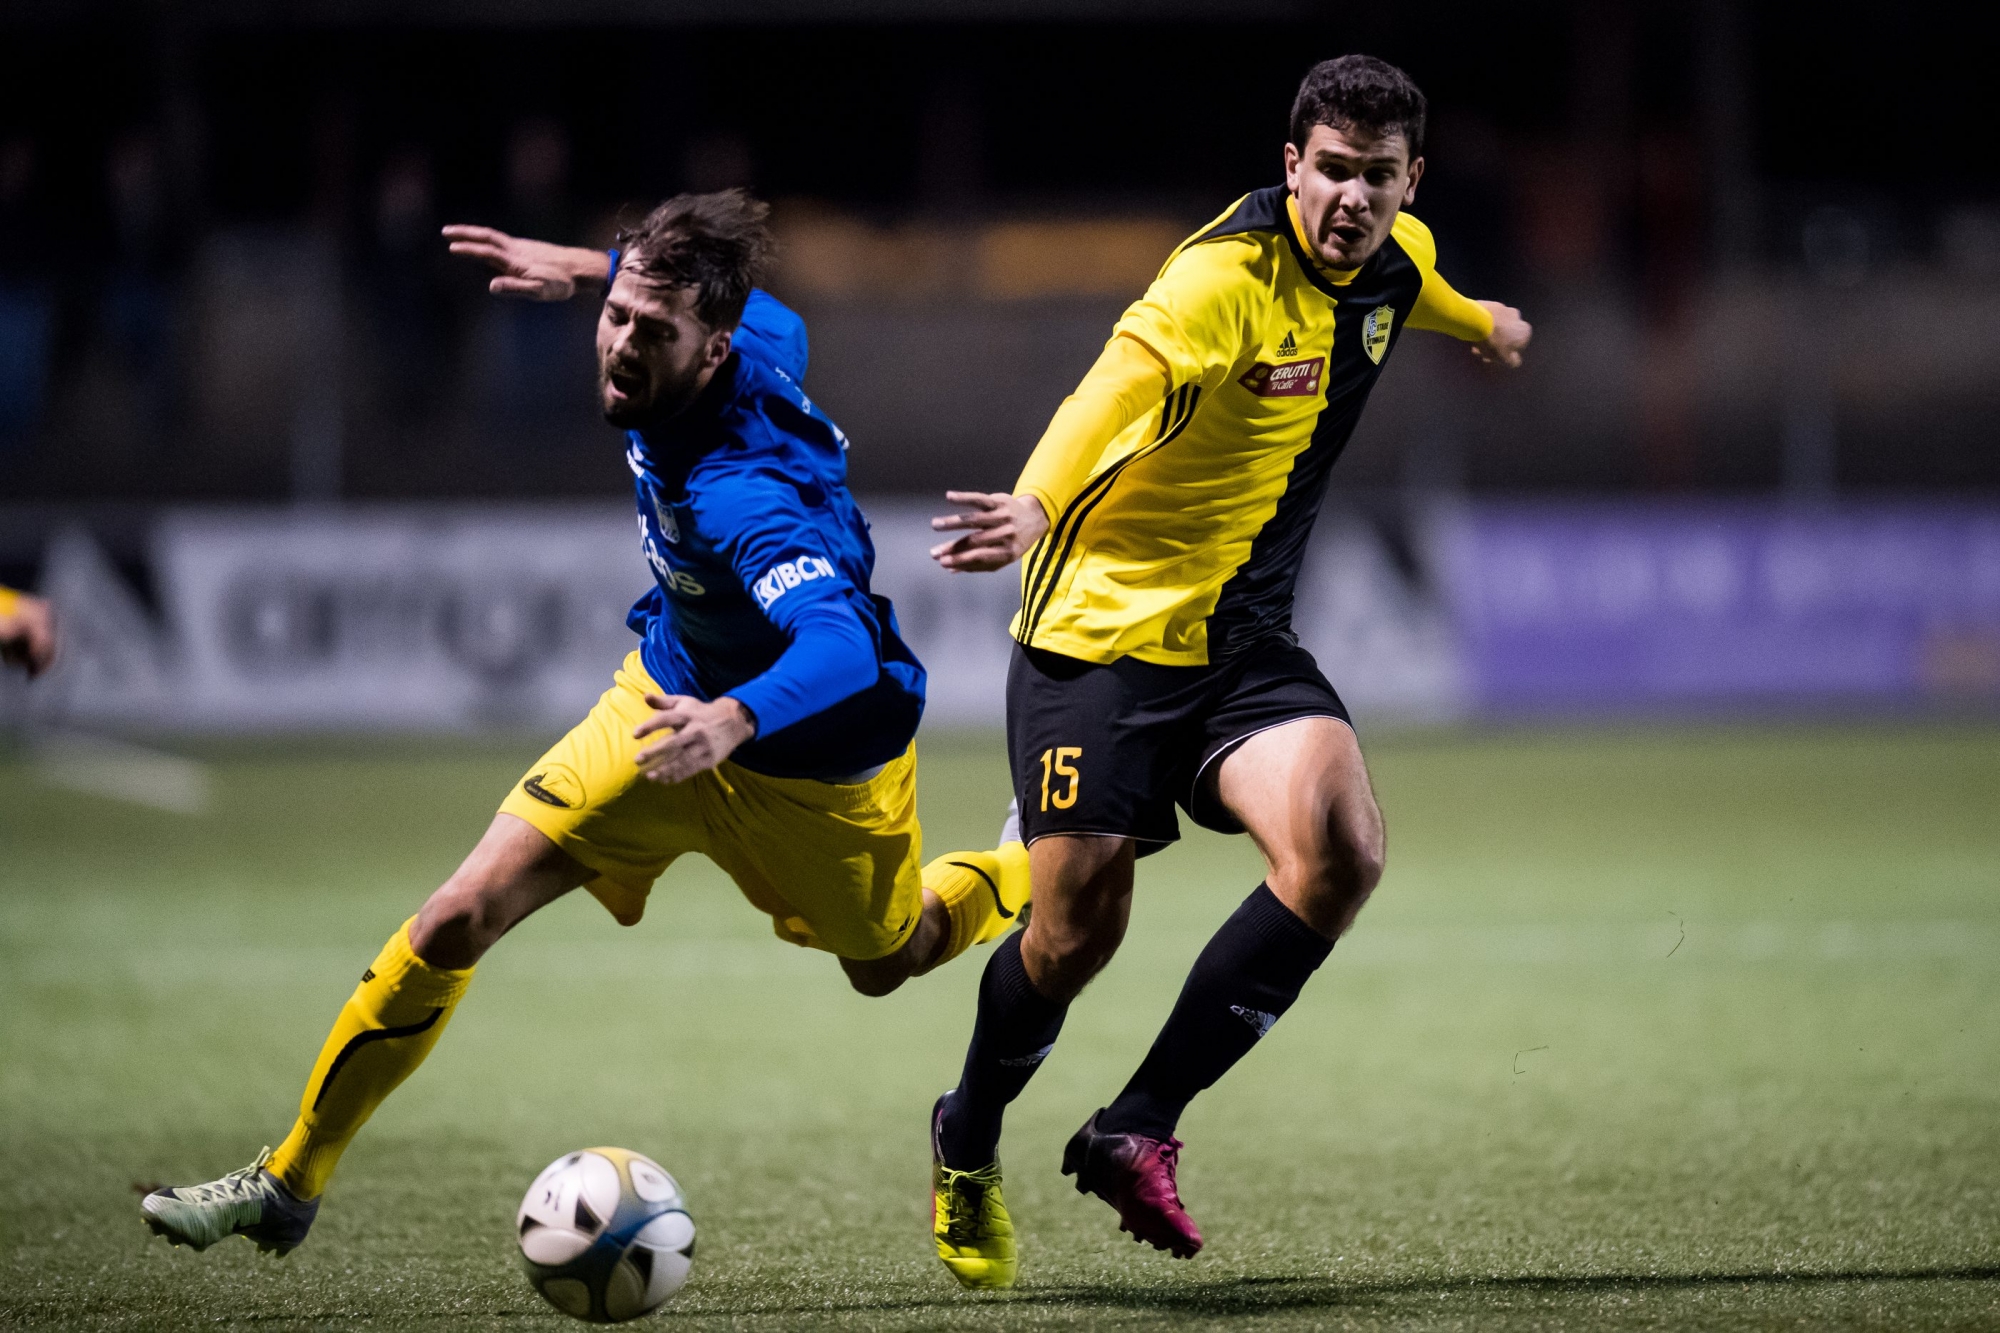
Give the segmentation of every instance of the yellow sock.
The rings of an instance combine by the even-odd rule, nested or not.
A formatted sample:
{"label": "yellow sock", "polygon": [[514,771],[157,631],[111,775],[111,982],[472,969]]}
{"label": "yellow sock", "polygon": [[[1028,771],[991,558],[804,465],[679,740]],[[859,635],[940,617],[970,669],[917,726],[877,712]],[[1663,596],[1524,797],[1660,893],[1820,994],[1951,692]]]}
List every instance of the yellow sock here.
{"label": "yellow sock", "polygon": [[923,886],[937,894],[947,909],[951,925],[950,937],[939,963],[951,960],[972,946],[996,939],[1014,923],[1030,896],[1028,852],[1021,842],[1009,842],[992,851],[950,853],[929,863],[922,871]]}
{"label": "yellow sock", "polygon": [[266,1167],[296,1198],[318,1198],[348,1144],[382,1101],[421,1064],[441,1034],[474,971],[434,969],[415,955],[409,938],[414,916],[388,941],[342,1009],[321,1050],[304,1093],[298,1120]]}

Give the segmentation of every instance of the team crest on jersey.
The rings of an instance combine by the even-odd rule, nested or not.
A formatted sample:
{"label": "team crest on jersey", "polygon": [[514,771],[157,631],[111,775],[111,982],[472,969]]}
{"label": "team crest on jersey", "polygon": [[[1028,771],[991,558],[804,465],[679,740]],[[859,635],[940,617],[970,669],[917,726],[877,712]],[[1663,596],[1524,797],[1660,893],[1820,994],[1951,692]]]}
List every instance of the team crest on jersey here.
{"label": "team crest on jersey", "polygon": [[672,544],[679,544],[680,535],[676,519],[671,507],[657,493],[652,496],[653,505],[660,529],[666,541]]}
{"label": "team crest on jersey", "polygon": [[1362,336],[1363,348],[1372,362],[1380,364],[1387,350],[1395,315],[1394,309],[1386,304],[1375,308],[1364,319]]}
{"label": "team crest on jersey", "polygon": [[1286,361],[1276,363],[1256,362],[1239,379],[1239,383],[1254,394],[1264,397],[1316,396],[1320,391],[1325,358],[1315,357],[1302,360]]}

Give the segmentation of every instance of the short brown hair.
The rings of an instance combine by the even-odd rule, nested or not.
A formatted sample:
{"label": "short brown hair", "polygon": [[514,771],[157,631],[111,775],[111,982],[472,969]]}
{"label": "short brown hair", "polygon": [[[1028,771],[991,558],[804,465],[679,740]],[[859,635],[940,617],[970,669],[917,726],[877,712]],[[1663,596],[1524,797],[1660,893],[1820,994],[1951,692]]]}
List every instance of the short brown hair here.
{"label": "short brown hair", "polygon": [[1292,144],[1302,151],[1314,125],[1323,124],[1339,130],[1362,130],[1378,136],[1398,131],[1405,137],[1411,160],[1422,155],[1428,107],[1423,93],[1403,70],[1375,57],[1356,54],[1320,62],[1308,72],[1300,86],[1293,105],[1290,126]]}
{"label": "short brown hair", "polygon": [[638,224],[619,232],[620,266],[635,269],[649,281],[676,288],[694,287],[696,316],[710,328],[732,328],[739,322],[750,291],[761,279],[775,245],[767,223],[768,205],[737,188],[711,193],[678,195],[657,206]]}

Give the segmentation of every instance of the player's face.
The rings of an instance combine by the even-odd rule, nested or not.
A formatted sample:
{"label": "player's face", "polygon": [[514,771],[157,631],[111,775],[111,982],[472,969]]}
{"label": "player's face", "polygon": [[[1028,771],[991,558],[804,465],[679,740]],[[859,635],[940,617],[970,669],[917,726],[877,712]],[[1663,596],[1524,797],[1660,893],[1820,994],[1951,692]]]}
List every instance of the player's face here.
{"label": "player's face", "polygon": [[1354,269],[1370,258],[1387,238],[1399,209],[1413,201],[1424,163],[1422,158],[1410,159],[1408,142],[1400,130],[1377,136],[1359,128],[1344,130],[1323,124],[1313,126],[1303,151],[1287,142],[1284,152],[1288,187],[1297,199],[1301,219],[1323,262],[1338,269]]}
{"label": "player's face", "polygon": [[729,354],[731,331],[710,329],[695,313],[696,290],[691,287],[671,288],[646,281],[631,268],[621,267],[600,313],[597,335],[600,404],[605,420],[620,428],[636,428],[671,417],[691,403]]}

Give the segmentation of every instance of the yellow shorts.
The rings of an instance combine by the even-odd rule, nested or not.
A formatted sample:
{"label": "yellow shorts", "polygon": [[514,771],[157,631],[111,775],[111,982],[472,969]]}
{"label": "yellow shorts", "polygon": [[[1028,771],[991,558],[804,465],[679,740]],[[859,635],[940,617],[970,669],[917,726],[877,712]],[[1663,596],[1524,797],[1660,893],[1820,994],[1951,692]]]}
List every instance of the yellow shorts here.
{"label": "yellow shorts", "polygon": [[633,761],[642,744],[631,733],[652,711],[642,696],[662,692],[633,651],[590,713],[539,760],[502,802],[501,811],[525,820],[598,875],[587,887],[622,925],[640,920],[652,883],[678,856],[701,852],[727,873],[753,905],[770,915],[780,938],[857,960],[880,958],[898,950],[915,930],[922,909],[921,832],[915,812],[915,745],[863,783],[843,784],[765,776],[729,763],[666,787],[642,776]]}

